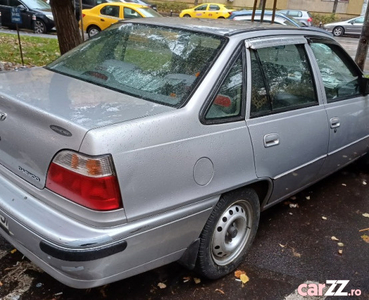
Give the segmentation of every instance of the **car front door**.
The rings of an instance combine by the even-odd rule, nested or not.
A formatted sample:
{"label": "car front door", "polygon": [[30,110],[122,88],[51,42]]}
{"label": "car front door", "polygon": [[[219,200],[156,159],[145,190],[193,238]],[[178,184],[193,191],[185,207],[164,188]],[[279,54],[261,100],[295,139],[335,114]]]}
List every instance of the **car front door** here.
{"label": "car front door", "polygon": [[311,48],[316,58],[317,66],[320,69],[322,88],[325,92],[328,123],[330,134],[330,139],[327,159],[321,174],[324,175],[329,174],[342,167],[361,155],[369,149],[369,124],[368,120],[369,112],[369,100],[368,96],[363,96],[360,90],[360,85],[361,72],[348,54],[337,44],[332,41],[318,40],[311,39]]}
{"label": "car front door", "polygon": [[252,86],[248,104],[247,123],[253,144],[256,173],[259,178],[271,178],[275,186],[268,204],[280,200],[317,180],[327,154],[329,134],[325,109],[321,100],[321,93],[316,88],[314,74],[308,60],[307,49],[307,41],[303,38],[281,38],[263,39],[246,42],[248,50],[252,76],[248,78],[248,84]]}
{"label": "car front door", "polygon": [[198,7],[194,9],[194,11],[191,15],[191,17],[200,18],[207,18],[207,11],[208,5],[206,4],[199,6]]}

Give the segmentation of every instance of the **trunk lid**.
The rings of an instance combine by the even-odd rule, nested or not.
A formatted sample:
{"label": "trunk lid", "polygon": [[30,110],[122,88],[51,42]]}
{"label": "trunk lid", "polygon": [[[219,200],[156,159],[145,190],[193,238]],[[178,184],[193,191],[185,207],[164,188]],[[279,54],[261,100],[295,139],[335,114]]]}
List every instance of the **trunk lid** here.
{"label": "trunk lid", "polygon": [[63,149],[79,150],[82,141],[85,135],[89,130],[173,110],[172,108],[133,97],[91,84],[41,68],[33,68],[16,72],[8,72],[0,73],[0,163],[7,168],[25,180],[39,188],[44,188],[48,168],[51,161],[56,153]]}

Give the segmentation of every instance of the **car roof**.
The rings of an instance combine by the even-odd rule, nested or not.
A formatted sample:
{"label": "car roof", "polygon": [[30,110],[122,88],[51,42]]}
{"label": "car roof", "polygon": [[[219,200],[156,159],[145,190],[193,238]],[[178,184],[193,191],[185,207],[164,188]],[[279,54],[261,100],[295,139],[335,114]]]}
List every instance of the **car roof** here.
{"label": "car roof", "polygon": [[[221,36],[229,36],[254,31],[279,30],[292,30],[299,34],[298,30],[303,30],[305,29],[292,26],[288,26],[276,24],[253,22],[241,22],[233,20],[229,20],[225,19],[221,20],[217,20],[197,18],[185,18],[169,17],[167,18],[142,18],[126,21],[122,21],[119,23],[135,23],[148,24],[156,26],[163,26],[170,27],[192,31],[196,31]],[[330,36],[328,33],[317,30],[308,30],[311,32],[320,33],[321,35]]]}

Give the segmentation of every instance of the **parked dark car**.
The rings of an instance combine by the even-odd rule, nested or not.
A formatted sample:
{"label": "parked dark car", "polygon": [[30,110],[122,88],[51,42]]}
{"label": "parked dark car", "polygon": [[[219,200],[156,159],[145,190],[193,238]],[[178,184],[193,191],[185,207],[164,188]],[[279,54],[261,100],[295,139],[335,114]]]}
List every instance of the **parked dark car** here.
{"label": "parked dark car", "polygon": [[[3,26],[9,27],[13,27],[16,25],[11,22],[11,11],[12,7],[17,7],[21,8],[22,24],[17,25],[21,28],[29,29],[33,30],[37,33],[46,33],[51,31],[55,26],[55,25],[50,5],[45,2],[41,0],[0,0],[0,4],[1,20]],[[36,20],[31,19],[35,15]]]}

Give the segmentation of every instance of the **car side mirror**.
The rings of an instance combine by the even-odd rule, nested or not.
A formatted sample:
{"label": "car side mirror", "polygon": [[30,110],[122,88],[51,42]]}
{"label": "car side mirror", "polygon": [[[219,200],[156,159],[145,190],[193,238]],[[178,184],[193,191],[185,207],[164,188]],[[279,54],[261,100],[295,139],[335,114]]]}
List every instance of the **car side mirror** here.
{"label": "car side mirror", "polygon": [[369,78],[363,76],[360,81],[360,90],[363,95],[368,95],[369,93]]}
{"label": "car side mirror", "polygon": [[16,6],[22,11],[23,11],[27,10],[25,6],[21,5]]}

